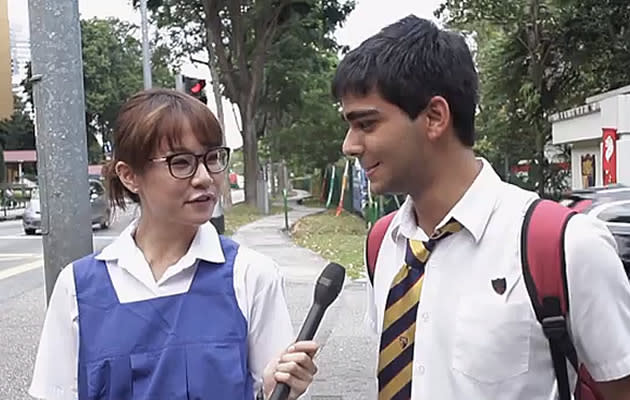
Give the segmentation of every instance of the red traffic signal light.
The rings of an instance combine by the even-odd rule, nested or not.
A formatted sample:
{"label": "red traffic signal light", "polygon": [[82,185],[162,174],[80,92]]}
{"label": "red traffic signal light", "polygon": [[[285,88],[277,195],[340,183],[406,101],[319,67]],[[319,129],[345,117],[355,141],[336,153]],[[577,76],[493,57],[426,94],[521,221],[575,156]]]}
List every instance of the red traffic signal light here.
{"label": "red traffic signal light", "polygon": [[197,80],[197,82],[190,88],[190,92],[195,95],[196,95],[200,94],[203,89],[205,88],[206,84],[205,80]]}
{"label": "red traffic signal light", "polygon": [[184,90],[187,93],[196,97],[202,94],[203,89],[206,87],[206,79],[199,79],[186,76],[183,76]]}
{"label": "red traffic signal light", "polygon": [[196,98],[205,104],[207,104],[207,98],[204,92],[204,88],[206,87],[206,79],[200,79],[187,76],[182,76],[183,84],[183,91],[188,94]]}

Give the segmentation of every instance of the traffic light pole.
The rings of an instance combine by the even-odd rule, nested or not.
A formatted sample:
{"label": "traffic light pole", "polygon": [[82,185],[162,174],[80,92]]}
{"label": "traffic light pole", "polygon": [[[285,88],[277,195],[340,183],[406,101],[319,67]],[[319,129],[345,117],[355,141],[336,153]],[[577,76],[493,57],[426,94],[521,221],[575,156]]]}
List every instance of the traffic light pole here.
{"label": "traffic light pole", "polygon": [[[217,113],[216,117],[220,124],[223,136],[222,139],[224,145],[227,145],[224,113],[222,101],[222,97],[218,80],[218,72],[212,60],[207,62],[195,59],[191,57],[191,62],[200,63],[205,65],[210,69],[212,88],[217,109]],[[228,210],[232,207],[231,188],[229,177],[229,173],[226,173],[224,178],[223,191],[221,198],[221,204],[223,211]],[[176,89],[196,97],[200,94],[191,93],[191,89],[186,82],[190,82],[190,80],[199,81],[198,79],[184,76],[179,73],[176,77]],[[207,95],[205,103],[207,106]],[[201,100],[201,96],[197,98]]]}
{"label": "traffic light pole", "polygon": [[144,89],[152,89],[152,83],[151,58],[150,52],[148,33],[148,21],[147,0],[140,0],[141,19],[142,31],[142,40],[143,62],[143,67]]}
{"label": "traffic light pole", "polygon": [[35,112],[38,178],[40,193],[46,299],[49,300],[58,275],[62,268],[70,262],[92,252],[91,214],[89,200],[87,149],[82,62],[78,0],[29,0],[30,30],[33,94]]}

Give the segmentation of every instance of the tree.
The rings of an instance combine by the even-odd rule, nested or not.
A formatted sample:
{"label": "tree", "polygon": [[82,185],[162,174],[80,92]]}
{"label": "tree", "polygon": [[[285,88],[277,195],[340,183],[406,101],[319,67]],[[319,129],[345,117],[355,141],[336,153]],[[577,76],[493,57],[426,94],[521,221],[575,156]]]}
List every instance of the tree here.
{"label": "tree", "polygon": [[264,84],[265,66],[269,59],[268,55],[280,38],[306,21],[319,32],[332,32],[336,26],[342,22],[353,7],[353,2],[342,3],[338,0],[294,0],[224,1],[154,0],[149,2],[149,7],[154,13],[159,26],[169,28],[173,40],[186,52],[192,53],[205,49],[211,57],[215,57],[224,95],[238,105],[241,118],[244,149],[245,181],[245,197],[248,204],[256,204],[256,180],[258,172],[257,116]]}
{"label": "tree", "polygon": [[315,169],[324,170],[326,166],[340,159],[345,127],[340,121],[338,105],[331,103],[330,84],[336,68],[340,46],[324,32],[329,28],[312,29],[318,25],[313,22],[302,21],[300,25],[290,30],[278,40],[271,49],[266,67],[262,100],[258,111],[259,135],[264,135],[264,147],[273,161],[287,160],[292,169],[299,173],[308,173]]}
{"label": "tree", "polygon": [[[143,89],[142,56],[141,42],[133,36],[137,26],[115,19],[92,19],[81,21],[83,57],[83,66],[86,102],[86,115],[91,161],[100,161],[102,153],[95,138],[100,135],[104,141],[109,140],[119,108],[131,95]],[[172,61],[169,49],[163,44],[154,43],[152,54],[152,71],[154,87],[174,87],[174,75],[169,67]]]}
{"label": "tree", "polygon": [[[486,84],[482,95],[488,104],[488,111],[508,118],[495,125],[526,142],[533,137],[533,153],[522,155],[533,161],[532,165],[542,165],[546,162],[544,147],[550,136],[550,131],[546,113],[554,107],[555,94],[558,71],[553,67],[557,32],[553,9],[546,0],[513,0],[508,2],[496,0],[487,1],[477,0],[448,0],[441,12],[448,11],[448,21],[452,25],[475,32],[480,37],[478,58],[480,73],[488,75],[482,78],[482,84]],[[542,195],[545,187],[542,168],[536,168],[537,191]]]}
{"label": "tree", "polygon": [[33,122],[25,109],[24,105],[18,96],[14,95],[14,111],[12,117],[6,120],[0,121],[0,143],[4,150],[35,150],[35,138]]}
{"label": "tree", "polygon": [[[90,163],[100,162],[103,158],[103,150],[95,137],[99,137],[106,141],[110,140],[113,127],[120,106],[133,94],[143,89],[142,50],[140,41],[134,36],[137,26],[114,18],[104,19],[81,20],[83,69],[88,147],[88,158]],[[154,87],[174,88],[175,82],[172,67],[175,63],[168,47],[156,38],[152,44],[152,75]],[[30,83],[30,64],[27,68],[27,78],[22,82],[29,99],[32,99],[32,87]]]}
{"label": "tree", "polygon": [[[269,73],[269,77],[281,78],[275,83],[270,83],[269,93],[264,97],[268,100],[264,107],[267,111],[268,126],[267,135],[264,141],[269,149],[271,159],[287,159],[292,167],[305,172],[314,169],[323,170],[341,157],[341,147],[346,126],[341,122],[338,105],[331,103],[330,86],[338,56],[329,52],[317,51],[309,57],[298,57],[284,61],[309,64],[304,68],[284,69],[288,73]],[[284,62],[279,62],[278,68],[283,67]],[[286,79],[281,79],[287,75]]]}
{"label": "tree", "polygon": [[35,142],[34,127],[29,115],[25,110],[24,104],[18,96],[13,95],[14,105],[14,111],[11,117],[8,119],[0,121],[0,184],[6,180],[6,167],[4,161],[4,150],[28,150],[35,149]]}
{"label": "tree", "polygon": [[502,155],[512,163],[522,160],[531,160],[533,187],[542,195],[551,188],[550,182],[557,181],[557,168],[549,163],[544,151],[551,138],[551,129],[548,116],[560,110],[581,104],[586,96],[628,82],[630,65],[628,54],[628,31],[623,22],[630,14],[627,5],[617,1],[570,0],[447,0],[436,13],[450,25],[469,33],[475,40],[477,47],[476,57],[481,79],[481,101],[479,119],[480,142],[482,149],[498,158]]}

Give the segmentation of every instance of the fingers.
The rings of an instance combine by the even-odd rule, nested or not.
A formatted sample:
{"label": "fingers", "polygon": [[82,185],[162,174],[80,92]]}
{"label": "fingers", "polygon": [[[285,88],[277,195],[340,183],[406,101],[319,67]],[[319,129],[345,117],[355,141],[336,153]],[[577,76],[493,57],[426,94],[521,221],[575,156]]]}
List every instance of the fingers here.
{"label": "fingers", "polygon": [[274,379],[278,382],[287,384],[291,389],[289,399],[295,399],[304,393],[313,380],[314,375],[317,373],[318,369],[313,361],[313,357],[320,347],[315,341],[301,341],[290,346],[287,350],[280,358],[275,367]]}
{"label": "fingers", "polygon": [[276,367],[276,371],[292,373],[302,379],[308,379],[308,375],[315,375],[318,371],[317,367],[310,356],[305,353],[288,353],[283,356]]}
{"label": "fingers", "polygon": [[304,393],[312,382],[313,380],[313,375],[309,374],[306,370],[293,363],[279,364],[277,371],[285,369],[291,372],[275,372],[274,377],[275,381],[279,383],[284,383],[288,385],[290,389],[289,399],[296,399]]}
{"label": "fingers", "polygon": [[319,349],[319,344],[314,341],[301,341],[295,343],[288,348],[287,353],[291,353],[300,352],[307,353],[312,359],[316,353]]}

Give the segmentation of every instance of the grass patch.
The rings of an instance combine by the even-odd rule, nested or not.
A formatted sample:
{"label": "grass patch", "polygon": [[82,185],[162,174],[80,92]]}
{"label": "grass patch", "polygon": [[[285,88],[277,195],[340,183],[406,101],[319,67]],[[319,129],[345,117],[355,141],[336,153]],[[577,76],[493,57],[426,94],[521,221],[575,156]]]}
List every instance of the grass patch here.
{"label": "grass patch", "polygon": [[[258,211],[257,207],[251,206],[245,203],[240,203],[233,206],[230,210],[225,212],[225,236],[232,236],[239,228],[266,216]],[[275,205],[271,207],[269,215],[283,213],[284,211],[283,207]]]}
{"label": "grass patch", "polygon": [[318,197],[309,197],[311,198],[304,199],[302,203],[303,206],[317,208],[323,208],[325,205],[325,203],[322,203]]}
{"label": "grass patch", "polygon": [[306,217],[300,220],[293,226],[292,237],[296,244],[309,249],[319,254],[326,259],[339,263],[346,268],[347,275],[352,278],[359,278],[364,268],[364,244],[367,231],[364,221],[359,217],[345,211],[337,218],[333,209],[326,212]]}

